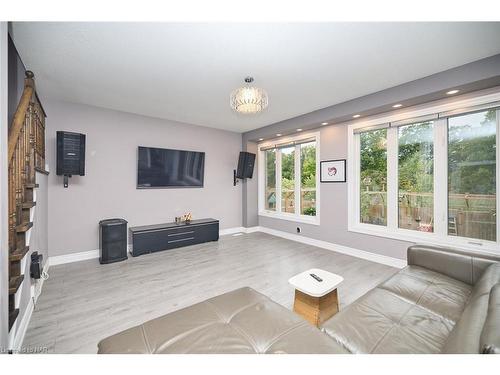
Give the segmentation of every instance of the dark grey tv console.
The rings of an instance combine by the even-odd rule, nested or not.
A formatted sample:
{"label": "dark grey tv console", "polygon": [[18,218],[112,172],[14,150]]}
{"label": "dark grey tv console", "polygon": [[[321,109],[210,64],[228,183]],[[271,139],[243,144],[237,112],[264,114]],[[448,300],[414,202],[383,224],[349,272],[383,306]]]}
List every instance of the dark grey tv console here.
{"label": "dark grey tv console", "polygon": [[219,221],[214,219],[201,219],[199,220],[192,220],[189,224],[183,223],[182,224],[170,223],[133,227],[129,228],[129,243],[131,246],[130,253],[135,257],[143,254],[165,250],[212,241],[218,241],[219,237]]}

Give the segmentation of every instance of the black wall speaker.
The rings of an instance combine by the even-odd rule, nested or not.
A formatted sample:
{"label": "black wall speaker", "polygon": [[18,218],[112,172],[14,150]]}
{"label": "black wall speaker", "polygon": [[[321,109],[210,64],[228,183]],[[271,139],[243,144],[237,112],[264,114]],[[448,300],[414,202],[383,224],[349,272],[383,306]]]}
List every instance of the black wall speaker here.
{"label": "black wall speaker", "polygon": [[246,152],[240,152],[239,156],[237,172],[236,173],[236,178],[241,179],[252,178],[256,155],[252,153]]}
{"label": "black wall speaker", "polygon": [[99,262],[102,264],[117,262],[127,259],[127,221],[123,219],[107,219],[99,222],[99,245],[100,253]]}
{"label": "black wall speaker", "polygon": [[57,158],[56,175],[76,175],[85,176],[85,135],[83,134],[63,131],[57,131]]}

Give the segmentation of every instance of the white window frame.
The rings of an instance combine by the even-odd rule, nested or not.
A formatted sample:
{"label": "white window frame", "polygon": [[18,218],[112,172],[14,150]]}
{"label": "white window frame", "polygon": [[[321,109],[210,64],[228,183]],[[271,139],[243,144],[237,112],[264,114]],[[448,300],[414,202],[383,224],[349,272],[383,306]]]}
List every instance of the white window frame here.
{"label": "white window frame", "polygon": [[448,133],[447,118],[434,119],[434,233],[398,228],[398,132],[397,127],[388,127],[387,132],[387,226],[360,223],[360,152],[359,129],[374,127],[381,124],[395,122],[407,119],[415,119],[415,123],[422,122],[417,119],[420,117],[484,105],[500,101],[500,92],[498,88],[482,94],[470,95],[462,99],[437,101],[433,105],[421,106],[370,118],[360,121],[351,121],[348,125],[348,160],[348,175],[352,176],[348,181],[348,231],[418,243],[424,243],[456,247],[464,249],[495,253],[500,253],[500,197],[500,109],[497,109],[497,131],[496,142],[497,146],[496,167],[497,236],[496,241],[489,241],[448,235],[448,140]]}
{"label": "white window frame", "polygon": [[[316,132],[309,132],[294,136],[282,137],[263,142],[258,144],[258,149],[257,160],[259,177],[258,190],[258,198],[259,216],[269,217],[279,219],[315,225],[320,225],[320,131]],[[300,144],[295,145],[295,182],[295,213],[291,213],[281,212],[281,153],[277,151],[276,158],[276,211],[265,209],[265,186],[266,182],[265,171],[266,166],[265,157],[265,152],[262,148],[270,147],[276,144],[283,144],[295,142],[300,142],[306,139],[314,139],[316,146],[316,215],[312,216],[300,214],[300,201],[297,205],[297,199],[300,199],[301,180],[300,175],[301,171],[300,164]]]}

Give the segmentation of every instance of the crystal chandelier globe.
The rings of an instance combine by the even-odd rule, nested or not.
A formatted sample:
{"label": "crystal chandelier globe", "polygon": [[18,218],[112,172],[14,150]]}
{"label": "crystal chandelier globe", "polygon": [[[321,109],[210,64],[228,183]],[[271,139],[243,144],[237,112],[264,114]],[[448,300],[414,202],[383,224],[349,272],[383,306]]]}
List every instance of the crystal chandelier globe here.
{"label": "crystal chandelier globe", "polygon": [[246,85],[233,91],[230,96],[230,105],[233,110],[239,113],[246,114],[255,114],[265,110],[268,106],[268,95],[265,90],[257,87],[249,86],[255,80],[251,77],[246,77],[245,80]]}

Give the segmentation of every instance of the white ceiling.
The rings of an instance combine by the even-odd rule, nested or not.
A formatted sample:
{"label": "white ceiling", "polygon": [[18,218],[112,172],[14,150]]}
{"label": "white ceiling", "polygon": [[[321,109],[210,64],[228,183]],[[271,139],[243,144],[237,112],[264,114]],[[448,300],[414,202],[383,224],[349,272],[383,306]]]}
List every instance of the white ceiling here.
{"label": "white ceiling", "polygon": [[[42,97],[54,97],[64,100],[188,123],[240,132],[254,129],[413,80],[476,60],[500,53],[500,23],[297,23],[239,24],[123,23],[16,23],[12,25],[13,39],[27,68],[34,71],[38,90]],[[265,112],[253,117],[235,114],[229,107],[229,93],[242,84],[246,75],[255,76],[255,84],[268,90],[270,106]]]}

